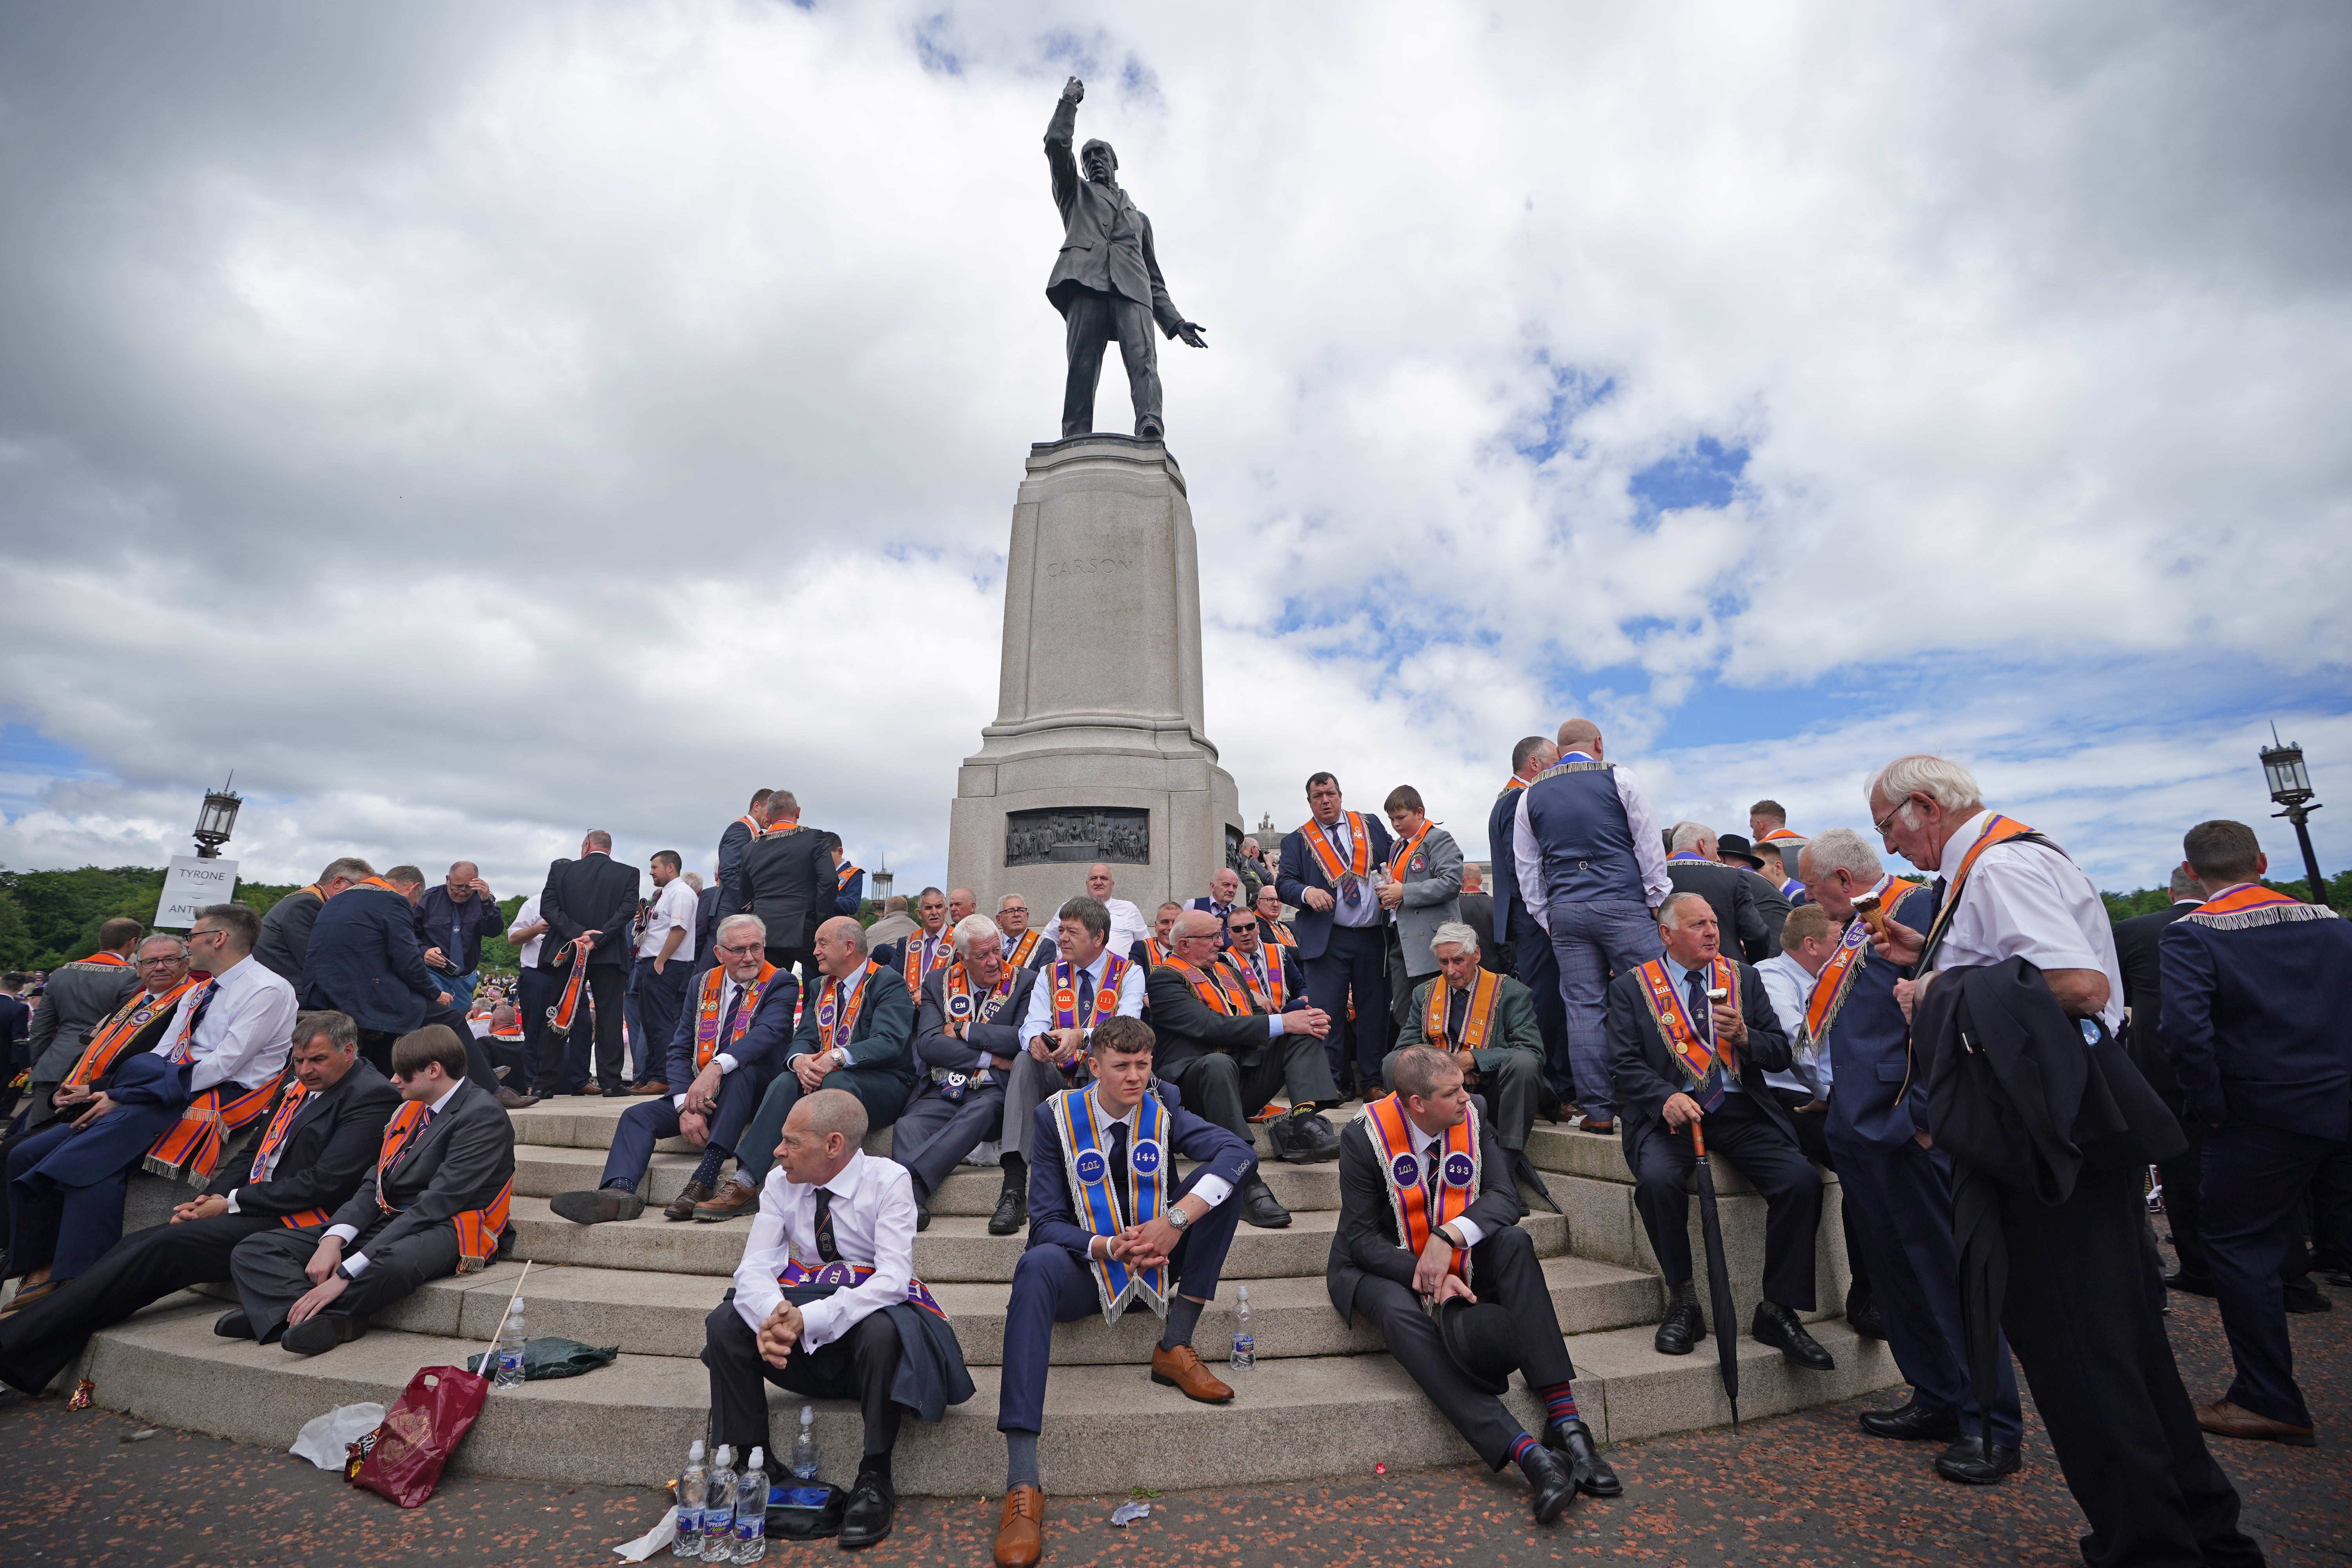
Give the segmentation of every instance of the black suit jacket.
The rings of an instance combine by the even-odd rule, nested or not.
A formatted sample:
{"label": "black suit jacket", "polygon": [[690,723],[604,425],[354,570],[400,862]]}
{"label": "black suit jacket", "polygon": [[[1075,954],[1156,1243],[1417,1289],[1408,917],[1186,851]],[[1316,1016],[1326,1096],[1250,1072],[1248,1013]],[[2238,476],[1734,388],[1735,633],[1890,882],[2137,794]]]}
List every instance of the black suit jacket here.
{"label": "black suit jacket", "polygon": [[380,1152],[383,1130],[401,1101],[398,1092],[374,1067],[362,1058],[335,1084],[317,1097],[307,1097],[288,1133],[272,1179],[257,1184],[249,1180],[257,1139],[236,1158],[223,1161],[206,1192],[223,1197],[235,1191],[240,1214],[279,1215],[319,1207],[333,1211],[347,1202],[362,1180],[368,1177]]}
{"label": "black suit jacket", "polygon": [[488,1206],[514,1175],[514,1132],[508,1114],[486,1090],[463,1079],[443,1114],[436,1116],[386,1178],[383,1194],[398,1212],[386,1215],[378,1205],[378,1183],[373,1158],[352,1194],[335,1211],[331,1224],[351,1226],[360,1233],[344,1249],[346,1257],[363,1252],[378,1266],[406,1244],[462,1212]]}
{"label": "black suit jacket", "polygon": [[1171,964],[1152,968],[1148,972],[1146,992],[1155,1039],[1155,1068],[1163,1075],[1198,1058],[1213,1053],[1232,1054],[1243,1067],[1258,1061],[1270,1038],[1267,1016],[1254,994],[1243,992],[1252,1011],[1236,1016],[1218,1014],[1200,999],[1181,970]]}
{"label": "black suit jacket", "polygon": [[639,900],[640,875],[635,867],[619,865],[601,851],[575,860],[560,859],[553,861],[541,896],[541,917],[549,926],[536,967],[551,972],[559,969],[571,942],[588,933],[596,936],[587,962],[593,967],[627,967],[632,958],[631,932]]}
{"label": "black suit jacket", "polygon": [[749,845],[740,868],[741,910],[757,916],[765,923],[767,946],[778,949],[807,949],[812,945],[815,926],[832,916],[836,876],[822,832],[804,826],[791,832],[770,832]]}
{"label": "black suit jacket", "polygon": [[[1342,1206],[1327,1264],[1327,1286],[1332,1304],[1344,1319],[1353,1314],[1357,1289],[1367,1273],[1410,1288],[1417,1258],[1402,1247],[1381,1170],[1362,1117],[1357,1117],[1342,1131],[1339,1140],[1339,1174]],[[1488,1122],[1472,1101],[1469,1113],[1479,1118],[1480,1191],[1465,1215],[1488,1236],[1517,1223],[1527,1210],[1513,1184],[1509,1163]]]}
{"label": "black suit jacket", "polygon": [[311,931],[325,900],[320,894],[304,888],[277,901],[262,918],[261,930],[250,956],[299,988]]}
{"label": "black suit jacket", "polygon": [[1512,951],[1509,946],[1497,941],[1493,931],[1496,906],[1492,893],[1462,894],[1457,900],[1459,917],[1463,923],[1469,925],[1478,937],[1482,967],[1498,974],[1510,975],[1515,973]]}
{"label": "black suit jacket", "polygon": [[1746,868],[1700,860],[1668,860],[1667,870],[1675,893],[1693,892],[1706,899],[1717,916],[1723,949],[1727,956],[1735,948],[1750,963],[1769,956],[1767,924],[1755,899],[1754,885]]}
{"label": "black suit jacket", "polygon": [[[1630,970],[1612,980],[1607,994],[1606,1048],[1627,1148],[1632,1149],[1652,1126],[1662,1123],[1664,1103],[1673,1093],[1688,1091],[1683,1068],[1668,1050],[1649,1011],[1638,972]],[[1765,1080],[1765,1072],[1788,1070],[1792,1050],[1760,977],[1750,965],[1738,964],[1739,1003],[1749,1037],[1738,1053],[1741,1088],[1794,1140],[1795,1127]]]}
{"label": "black suit jacket", "polygon": [[2116,922],[2113,931],[2128,1013],[2123,1038],[2128,1056],[2177,1115],[2184,1110],[2171,1067],[2158,1035],[2163,993],[2158,959],[2159,940],[2167,927],[2200,906],[2197,900],[2176,901],[2161,910]]}

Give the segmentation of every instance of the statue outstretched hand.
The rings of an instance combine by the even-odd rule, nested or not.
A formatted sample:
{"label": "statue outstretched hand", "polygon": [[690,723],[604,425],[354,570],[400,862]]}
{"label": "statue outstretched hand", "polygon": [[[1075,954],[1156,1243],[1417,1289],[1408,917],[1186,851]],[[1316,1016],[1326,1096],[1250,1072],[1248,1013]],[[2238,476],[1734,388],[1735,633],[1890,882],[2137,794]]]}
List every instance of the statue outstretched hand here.
{"label": "statue outstretched hand", "polygon": [[1083,83],[1080,79],[1074,76],[1066,80],[1061,94],[1062,100],[1074,104],[1083,101],[1085,90]]}
{"label": "statue outstretched hand", "polygon": [[1195,348],[1206,348],[1206,343],[1200,334],[1206,330],[1201,324],[1188,321],[1181,324],[1176,335],[1180,340]]}

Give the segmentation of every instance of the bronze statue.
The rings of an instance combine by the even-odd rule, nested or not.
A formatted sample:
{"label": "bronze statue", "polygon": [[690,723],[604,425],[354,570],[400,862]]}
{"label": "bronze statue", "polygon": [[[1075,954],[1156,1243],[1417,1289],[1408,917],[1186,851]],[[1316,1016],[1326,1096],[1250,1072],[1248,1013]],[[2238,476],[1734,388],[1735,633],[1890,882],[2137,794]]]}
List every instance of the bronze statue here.
{"label": "bronze statue", "polygon": [[1116,182],[1117,156],[1108,142],[1089,140],[1074,163],[1071,152],[1077,104],[1084,99],[1083,82],[1074,76],[1066,82],[1044,139],[1055,202],[1066,226],[1065,241],[1049,280],[1046,294],[1066,319],[1068,369],[1062,424],[1064,438],[1090,433],[1105,342],[1118,339],[1130,385],[1137,437],[1159,441],[1165,435],[1152,325],[1196,348],[1205,347],[1200,325],[1185,320],[1168,296],[1156,258],[1150,223]]}

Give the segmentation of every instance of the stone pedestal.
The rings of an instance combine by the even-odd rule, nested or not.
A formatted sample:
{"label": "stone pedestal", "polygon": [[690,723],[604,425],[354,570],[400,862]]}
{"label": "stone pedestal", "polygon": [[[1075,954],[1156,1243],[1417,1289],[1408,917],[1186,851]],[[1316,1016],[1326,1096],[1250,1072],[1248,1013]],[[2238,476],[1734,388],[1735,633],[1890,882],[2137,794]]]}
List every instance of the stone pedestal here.
{"label": "stone pedestal", "polygon": [[949,885],[972,887],[989,913],[1003,894],[1020,892],[1038,926],[1048,927],[1059,901],[1081,891],[1089,864],[1108,861],[1120,896],[1149,913],[1162,900],[1200,895],[1243,836],[1236,787],[1204,733],[1197,549],[1181,469],[1160,443],[1099,433],[1033,447],[1014,509],[1007,567],[999,715],[961,768],[950,823]]}

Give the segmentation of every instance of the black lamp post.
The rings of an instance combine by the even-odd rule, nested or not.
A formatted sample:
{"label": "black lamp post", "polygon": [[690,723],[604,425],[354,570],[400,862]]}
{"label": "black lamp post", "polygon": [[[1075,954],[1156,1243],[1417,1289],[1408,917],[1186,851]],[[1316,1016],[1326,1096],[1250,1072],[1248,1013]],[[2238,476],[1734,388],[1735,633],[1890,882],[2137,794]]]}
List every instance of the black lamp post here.
{"label": "black lamp post", "polygon": [[229,841],[242,798],[226,784],[221,790],[206,793],[193,836],[198,844],[197,856],[203,858],[218,858],[221,846]]}
{"label": "black lamp post", "polygon": [[2326,890],[2307,827],[2308,813],[2320,808],[2314,797],[2301,747],[2279,742],[2273,724],[2273,745],[2259,752],[2272,800],[2284,809],[2273,815],[2290,820],[2297,836],[2311,890],[2308,902],[2326,904]]}

